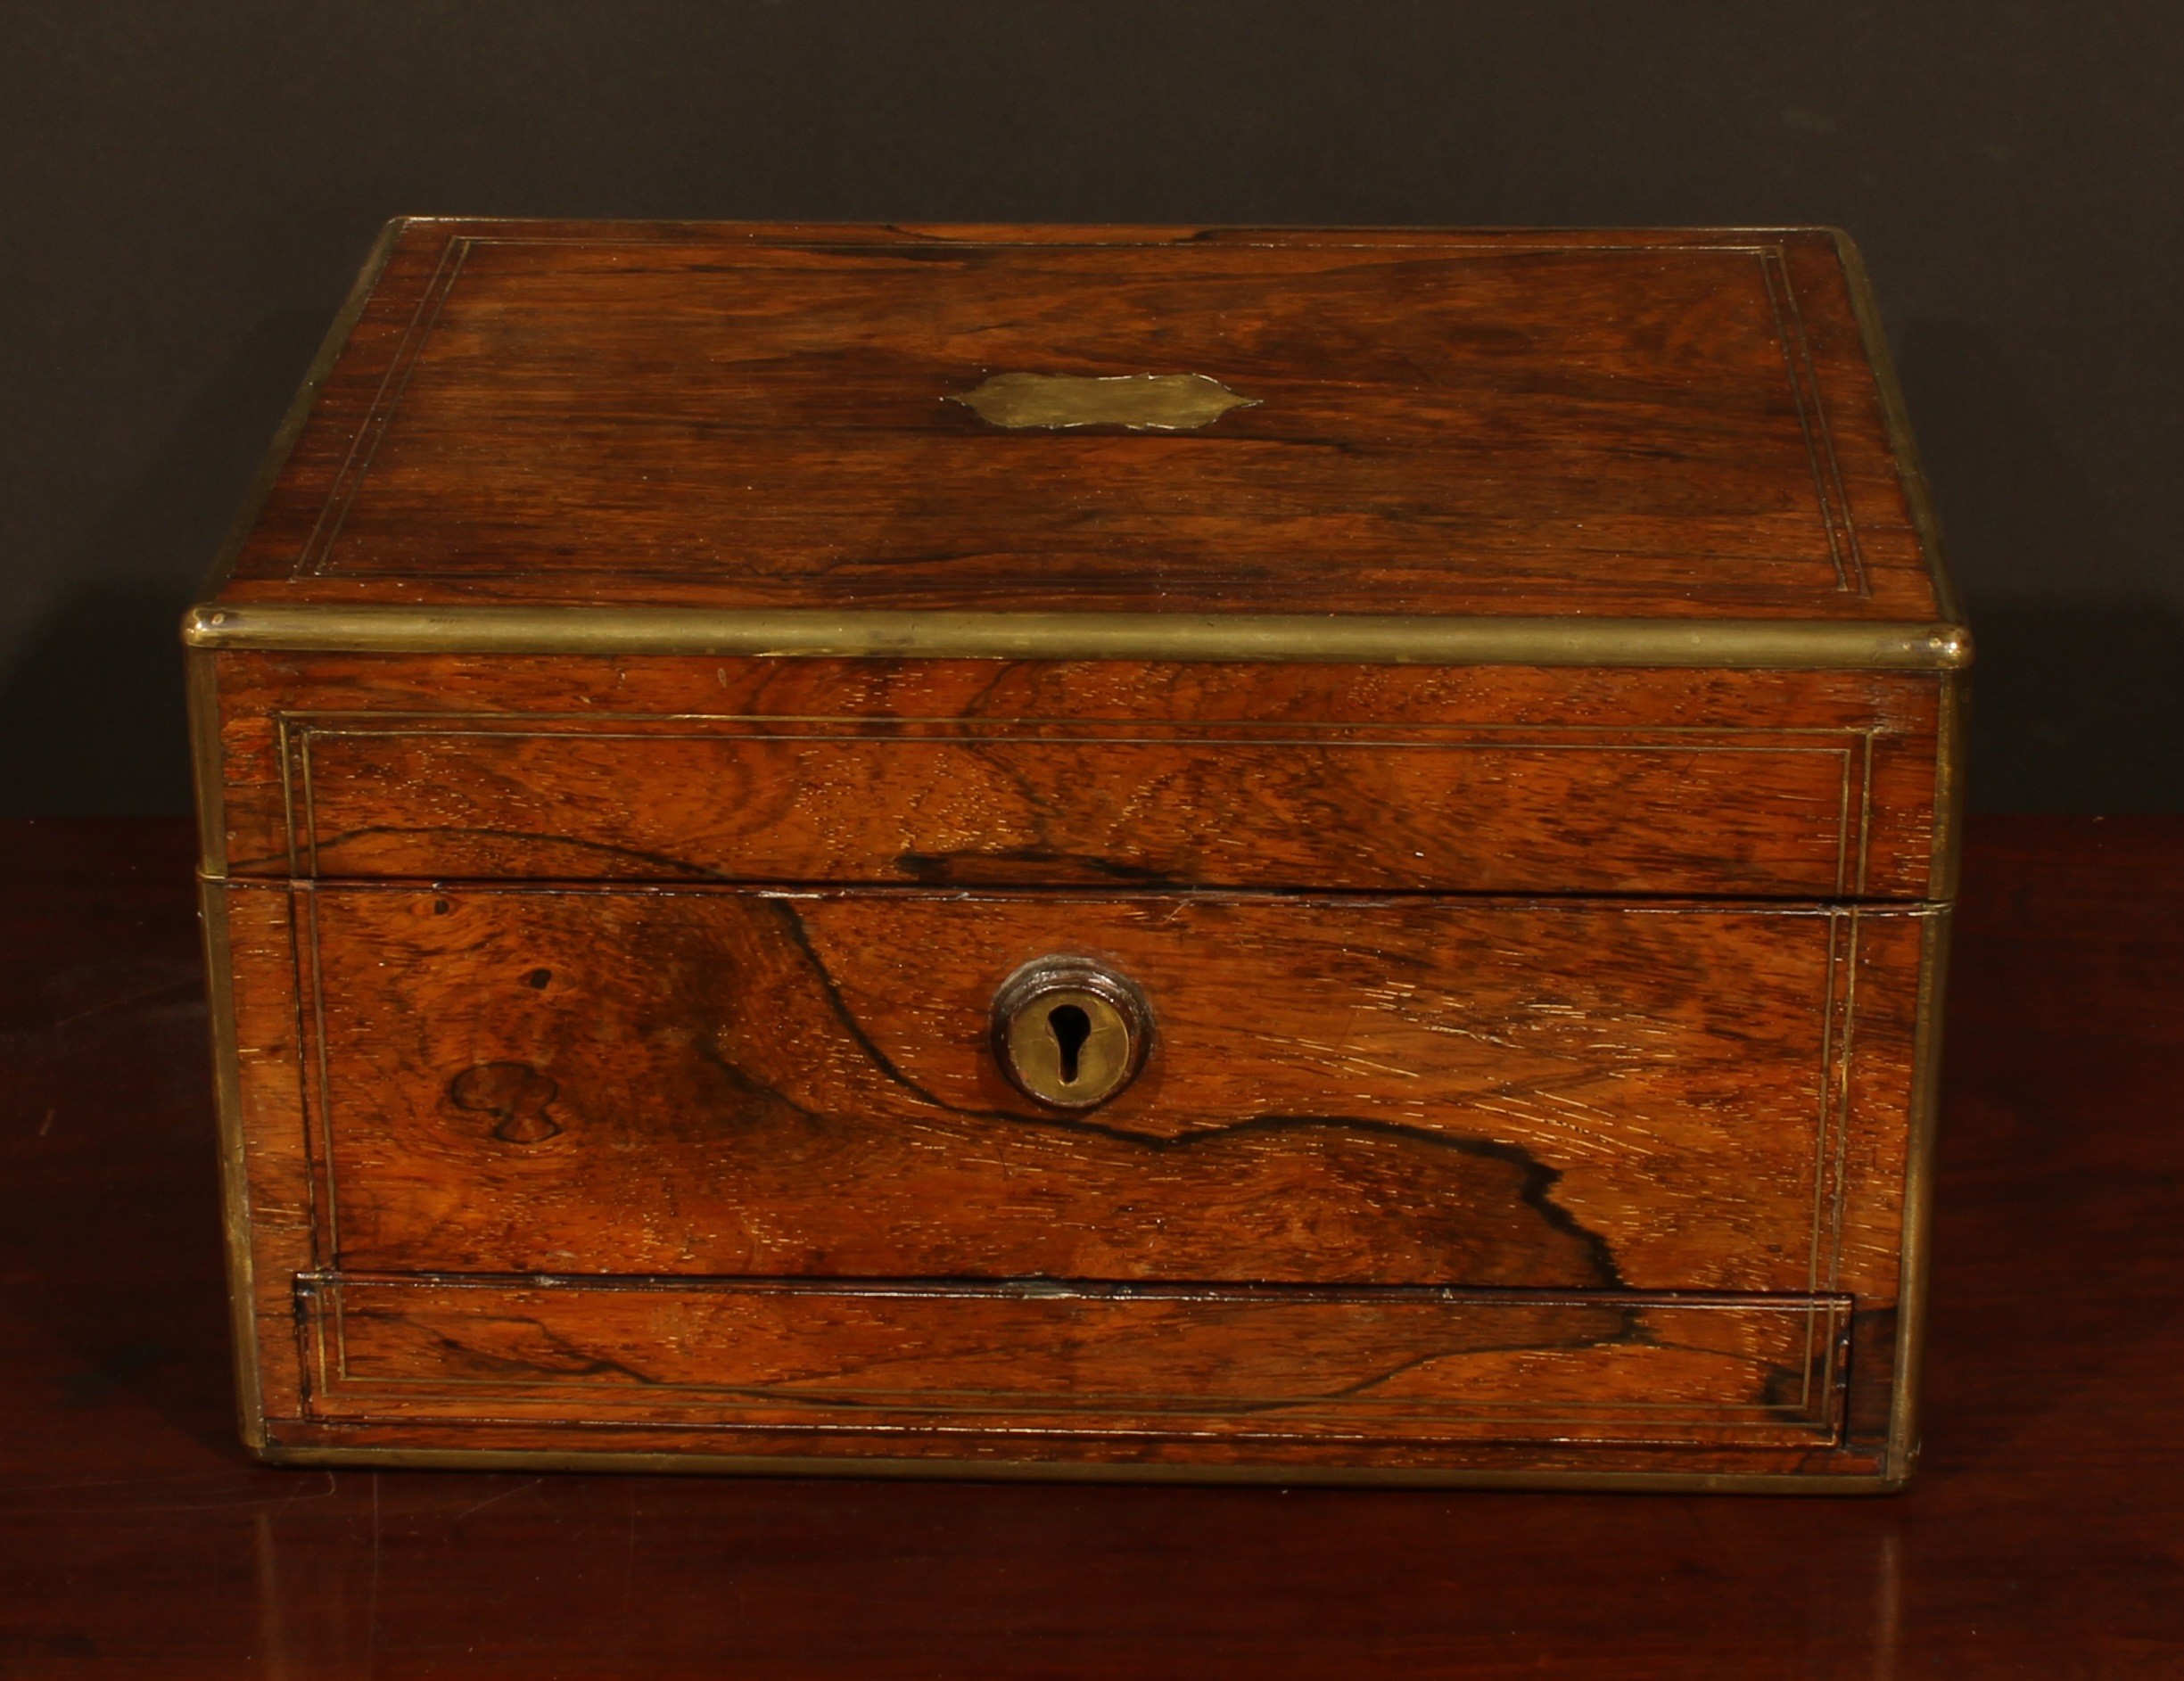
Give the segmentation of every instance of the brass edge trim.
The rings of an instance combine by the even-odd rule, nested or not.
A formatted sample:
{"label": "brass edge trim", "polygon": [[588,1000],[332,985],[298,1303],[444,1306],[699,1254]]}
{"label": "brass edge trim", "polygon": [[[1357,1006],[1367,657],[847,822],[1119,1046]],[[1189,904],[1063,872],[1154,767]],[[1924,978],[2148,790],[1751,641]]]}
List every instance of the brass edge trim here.
{"label": "brass edge trim", "polygon": [[1898,1295],[1895,1388],[1891,1402],[1885,1461],[1890,1474],[1900,1483],[1909,1476],[1919,1453],[1918,1413],[1939,1103],[1944,1001],[1951,906],[1932,906],[1923,930],[1916,1029]]}
{"label": "brass edge trim", "polygon": [[435,1449],[364,1446],[268,1446],[254,1448],[259,1459],[272,1465],[317,1465],[464,1471],[542,1471],[996,1481],[1117,1482],[1462,1487],[1577,1491],[1780,1495],[1869,1495],[1896,1492],[1903,1479],[1891,1476],[1724,1472],[1452,1470],[1299,1465],[1228,1465],[1098,1462],[1012,1462],[566,1450]]}
{"label": "brass edge trim", "polygon": [[[1857,244],[1846,230],[1829,228],[1848,283],[1850,300],[1867,357],[1878,385],[1887,433],[1942,617],[1962,627],[1966,616],[1946,557],[1938,517],[1933,507],[1922,457],[1910,426],[1908,413],[1869,275]],[[1966,656],[1959,664],[1970,664],[1968,630]]]}
{"label": "brass edge trim", "polygon": [[217,654],[210,649],[189,647],[185,650],[185,693],[202,875],[214,880],[227,874],[226,825]]}
{"label": "brass edge trim", "polygon": [[192,647],[336,652],[1191,661],[1793,669],[1951,670],[1969,661],[1970,644],[1961,627],[1947,623],[1662,620],[1512,616],[1117,613],[1021,613],[462,606],[204,605],[185,615],[184,641]]}
{"label": "brass edge trim", "polygon": [[365,308],[409,218],[396,218],[383,227],[307,370],[306,375],[271,441],[250,489],[230,526],[199,593],[200,600],[210,600],[225,583],[315,406],[319,391]]}
{"label": "brass edge trim", "polygon": [[226,1258],[239,1432],[245,1446],[262,1453],[267,1444],[260,1379],[248,1173],[243,1133],[238,1038],[232,985],[232,961],[225,883],[209,879],[200,883],[200,912],[207,970]]}
{"label": "brass edge trim", "polygon": [[1250,237],[1284,244],[1305,243],[1327,235],[1367,235],[1399,250],[1405,240],[1455,245],[1473,238],[1515,243],[1539,238],[1578,236],[1604,249],[1624,249],[1609,242],[1627,238],[1637,251],[1679,243],[1706,250],[1760,238],[1831,235],[1838,230],[1818,223],[1635,224],[1550,223],[1545,225],[1434,223],[1399,226],[1379,222],[1090,223],[1075,221],[1034,222],[709,219],[639,218],[581,218],[412,213],[400,219],[451,232],[457,237],[493,238],[500,229],[522,231],[549,227],[594,229],[598,237],[668,243],[699,238],[759,247],[798,246],[832,238],[861,243],[1161,245]]}

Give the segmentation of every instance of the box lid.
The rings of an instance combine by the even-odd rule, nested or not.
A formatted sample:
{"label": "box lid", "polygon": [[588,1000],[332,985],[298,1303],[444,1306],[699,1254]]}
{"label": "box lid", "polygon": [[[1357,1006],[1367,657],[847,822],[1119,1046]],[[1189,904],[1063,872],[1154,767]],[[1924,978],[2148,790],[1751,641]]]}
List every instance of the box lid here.
{"label": "box lid", "polygon": [[300,403],[214,596],[192,612],[185,635],[198,645],[480,647],[1753,664],[1958,665],[1968,658],[1854,250],[1828,230],[1474,232],[593,224],[409,219],[391,227]]}

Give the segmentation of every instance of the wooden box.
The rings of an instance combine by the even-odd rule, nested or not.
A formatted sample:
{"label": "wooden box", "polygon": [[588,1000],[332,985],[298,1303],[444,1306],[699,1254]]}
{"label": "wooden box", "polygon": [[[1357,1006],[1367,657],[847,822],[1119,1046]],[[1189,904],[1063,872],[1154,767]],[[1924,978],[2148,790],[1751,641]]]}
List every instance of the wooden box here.
{"label": "wooden box", "polygon": [[1968,655],[1855,251],[1829,231],[1410,232],[561,224],[413,219],[390,228],[311,375],[212,591],[187,617],[243,1434],[273,1461],[1873,1490],[1910,1471],[1940,993]]}

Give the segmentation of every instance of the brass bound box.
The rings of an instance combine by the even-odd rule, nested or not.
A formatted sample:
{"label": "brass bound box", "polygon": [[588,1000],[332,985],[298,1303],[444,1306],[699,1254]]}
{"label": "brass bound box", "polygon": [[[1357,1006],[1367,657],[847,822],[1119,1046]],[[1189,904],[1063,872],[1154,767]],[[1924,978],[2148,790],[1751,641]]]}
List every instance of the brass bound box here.
{"label": "brass bound box", "polygon": [[210,593],[187,618],[243,1431],[276,1462],[1852,1490],[1896,1486],[1912,1468],[1930,1141],[1969,640],[1952,599],[1856,252],[1825,229],[1512,232],[582,224],[408,219],[389,228],[312,373]]}

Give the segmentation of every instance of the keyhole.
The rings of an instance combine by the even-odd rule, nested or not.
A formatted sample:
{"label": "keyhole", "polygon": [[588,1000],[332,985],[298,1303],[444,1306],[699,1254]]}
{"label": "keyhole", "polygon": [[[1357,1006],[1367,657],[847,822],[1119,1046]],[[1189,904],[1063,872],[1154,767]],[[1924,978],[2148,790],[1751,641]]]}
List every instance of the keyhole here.
{"label": "keyhole", "polygon": [[1106,1102],[1130,1084],[1144,1057],[1150,1026],[1142,998],[1135,987],[1084,960],[1055,957],[1027,963],[1001,985],[993,1003],[992,1045],[1001,1072],[1026,1097],[1053,1108],[1086,1111]]}
{"label": "keyhole", "polygon": [[1091,1021],[1086,1011],[1076,1004],[1061,1004],[1048,1013],[1048,1025],[1058,1044],[1059,1078],[1064,1085],[1074,1084],[1078,1075],[1080,1051],[1091,1034]]}

